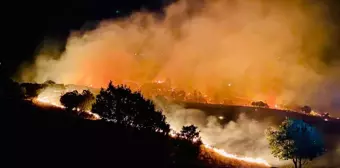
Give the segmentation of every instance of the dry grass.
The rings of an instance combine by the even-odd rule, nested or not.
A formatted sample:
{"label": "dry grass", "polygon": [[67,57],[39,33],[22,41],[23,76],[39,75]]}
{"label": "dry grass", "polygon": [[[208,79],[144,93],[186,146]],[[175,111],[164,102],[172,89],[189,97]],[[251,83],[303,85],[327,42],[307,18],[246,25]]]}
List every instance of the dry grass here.
{"label": "dry grass", "polygon": [[252,163],[239,160],[230,158],[224,157],[210,149],[203,147],[202,148],[202,152],[200,158],[209,164],[209,167],[222,168],[268,168],[267,166],[260,164]]}

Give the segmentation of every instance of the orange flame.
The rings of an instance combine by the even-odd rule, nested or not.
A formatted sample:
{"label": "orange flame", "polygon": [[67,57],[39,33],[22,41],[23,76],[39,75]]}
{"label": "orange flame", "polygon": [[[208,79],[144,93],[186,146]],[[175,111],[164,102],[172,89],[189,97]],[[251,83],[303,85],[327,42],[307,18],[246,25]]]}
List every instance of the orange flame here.
{"label": "orange flame", "polygon": [[250,163],[254,163],[259,164],[270,167],[271,165],[265,160],[261,158],[257,158],[245,157],[238,156],[234,154],[231,154],[227,152],[222,149],[219,149],[211,146],[207,144],[204,144],[204,147],[208,149],[210,149],[222,156],[225,157],[238,160]]}
{"label": "orange flame", "polygon": [[[41,97],[39,96],[33,100],[34,103],[40,105],[38,104],[43,104],[52,106],[64,109],[66,108],[58,102],[52,100],[47,96],[45,96]],[[84,111],[87,113],[93,116],[94,118],[92,119],[97,120],[102,118],[98,115],[99,114],[93,113],[90,111]],[[75,109],[79,112],[80,110],[79,108]]]}
{"label": "orange flame", "polygon": [[[232,159],[234,159],[250,163],[253,163],[263,165],[269,167],[271,166],[267,161],[261,158],[244,157],[229,153],[222,149],[220,149],[213,147],[210,145],[203,142],[203,144],[204,148],[209,149],[218,154],[221,156]],[[172,131],[168,134],[172,137],[176,137],[177,135],[175,131]]]}
{"label": "orange flame", "polygon": [[60,105],[61,104],[50,100],[51,99],[47,96],[38,96],[35,100],[34,102],[41,102],[39,103],[50,105],[61,108],[65,108],[64,106]]}

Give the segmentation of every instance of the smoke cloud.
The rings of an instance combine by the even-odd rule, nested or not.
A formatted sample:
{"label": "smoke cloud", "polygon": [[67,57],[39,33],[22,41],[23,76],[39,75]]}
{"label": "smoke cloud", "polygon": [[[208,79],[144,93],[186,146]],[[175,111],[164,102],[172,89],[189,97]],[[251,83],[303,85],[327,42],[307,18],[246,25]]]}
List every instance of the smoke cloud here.
{"label": "smoke cloud", "polygon": [[271,164],[277,166],[291,163],[288,161],[282,161],[272,156],[265,134],[265,130],[272,125],[268,122],[261,122],[261,123],[246,117],[242,112],[236,121],[230,121],[226,118],[222,119],[229,121],[225,124],[221,124],[219,116],[206,116],[204,112],[196,109],[186,109],[176,104],[172,104],[156,99],[154,101],[157,107],[161,109],[172,129],[180,131],[183,126],[190,125],[192,124],[198,126],[202,140],[206,144],[212,145],[218,148],[223,149],[228,152],[242,156],[246,156],[256,158],[263,158]]}
{"label": "smoke cloud", "polygon": [[[335,167],[340,167],[340,162],[338,158],[340,157],[340,142],[335,148],[327,151],[324,155],[320,157],[315,159],[312,164],[314,166],[312,167],[321,168],[326,166],[328,167],[332,167],[337,168]],[[339,141],[339,138],[337,138],[337,141]]]}
{"label": "smoke cloud", "polygon": [[[67,42],[65,51],[57,58],[52,54],[45,51],[37,55],[34,65],[30,66],[23,66],[21,80],[26,81],[43,82],[47,80],[52,80],[58,83],[75,84],[98,87],[105,87],[110,79],[119,84],[129,80],[141,83],[157,79],[169,78],[174,86],[188,90],[197,89],[209,95],[232,95],[257,100],[266,100],[270,97],[275,97],[277,103],[288,103],[293,102],[301,104],[332,106],[329,99],[322,99],[329,96],[321,97],[318,91],[326,85],[325,81],[334,85],[333,76],[340,77],[334,73],[338,68],[327,68],[321,60],[327,48],[332,41],[333,30],[330,22],[326,19],[327,11],[322,3],[299,0],[286,1],[276,0],[260,0],[254,1],[232,0],[187,1],[181,0],[165,8],[165,16],[160,19],[153,14],[142,12],[133,14],[129,17],[124,19],[102,21],[95,30],[83,32],[73,32]],[[335,93],[330,91],[320,90],[327,93]],[[230,83],[233,87],[225,87]]]}

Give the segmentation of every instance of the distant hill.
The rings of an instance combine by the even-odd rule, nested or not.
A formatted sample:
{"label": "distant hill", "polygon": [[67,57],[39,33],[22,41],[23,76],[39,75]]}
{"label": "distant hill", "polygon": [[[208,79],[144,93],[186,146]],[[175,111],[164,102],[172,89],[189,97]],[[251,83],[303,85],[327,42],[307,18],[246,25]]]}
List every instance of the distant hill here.
{"label": "distant hill", "polygon": [[268,119],[277,124],[281,123],[286,117],[289,117],[303,120],[306,122],[316,126],[324,132],[328,134],[339,134],[340,137],[340,131],[335,129],[340,127],[340,119],[330,118],[326,120],[322,117],[307,115],[302,113],[286,110],[273,109],[267,108],[263,108],[247,106],[222,105],[216,104],[212,104],[190,103],[182,102],[181,104],[184,108],[191,109],[198,109],[206,113],[207,115],[222,116],[225,118],[225,122],[232,120],[236,120],[240,113],[244,113],[251,118],[261,121]]}

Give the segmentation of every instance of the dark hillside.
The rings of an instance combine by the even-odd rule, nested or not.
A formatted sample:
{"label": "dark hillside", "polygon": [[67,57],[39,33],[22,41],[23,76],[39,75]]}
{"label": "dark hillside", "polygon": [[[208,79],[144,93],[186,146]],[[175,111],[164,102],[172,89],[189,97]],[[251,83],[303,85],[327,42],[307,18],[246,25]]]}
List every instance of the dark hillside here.
{"label": "dark hillside", "polygon": [[99,120],[86,120],[63,110],[57,107],[49,106],[38,106],[28,101],[16,102],[16,106],[12,106],[11,112],[15,115],[15,147],[14,151],[15,155],[14,160],[15,167],[118,167],[146,167],[150,168],[171,167],[192,167],[196,168],[219,167],[229,168],[238,167],[246,167],[261,168],[266,166],[245,162],[229,158],[224,158],[216,153],[201,146],[201,152],[200,157],[190,162],[178,163],[178,153],[185,152],[192,145],[178,147],[182,142],[165,135],[146,130],[140,130]]}
{"label": "dark hillside", "polygon": [[[58,108],[41,108],[27,102],[22,102],[19,107],[12,110],[16,115],[16,150],[17,167],[105,167],[108,165],[115,167],[166,167],[168,165],[171,139],[166,136],[146,131],[138,131],[118,125],[108,123],[101,121],[94,121],[81,119],[73,116]],[[25,112],[20,110],[25,108]]]}

